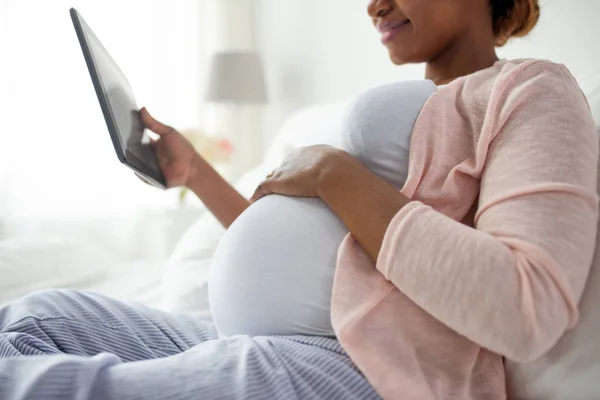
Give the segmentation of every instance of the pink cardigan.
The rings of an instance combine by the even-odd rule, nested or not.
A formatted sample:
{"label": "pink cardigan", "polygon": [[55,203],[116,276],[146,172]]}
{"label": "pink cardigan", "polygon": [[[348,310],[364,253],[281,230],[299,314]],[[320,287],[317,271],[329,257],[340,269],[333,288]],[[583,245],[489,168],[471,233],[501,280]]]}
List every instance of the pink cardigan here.
{"label": "pink cardigan", "polygon": [[[543,60],[499,61],[493,67],[459,79],[439,90],[429,99],[415,125],[411,145],[410,173],[402,193],[413,200],[395,216],[388,228],[377,264],[373,263],[350,234],[340,247],[332,302],[332,318],[335,330],[344,348],[382,397],[401,400],[456,399],[506,399],[503,357],[519,362],[531,361],[549,350],[566,330],[578,323],[577,303],[583,290],[594,251],[598,211],[596,184],[598,137],[587,102],[567,68]],[[476,206],[474,228],[459,222]]]}

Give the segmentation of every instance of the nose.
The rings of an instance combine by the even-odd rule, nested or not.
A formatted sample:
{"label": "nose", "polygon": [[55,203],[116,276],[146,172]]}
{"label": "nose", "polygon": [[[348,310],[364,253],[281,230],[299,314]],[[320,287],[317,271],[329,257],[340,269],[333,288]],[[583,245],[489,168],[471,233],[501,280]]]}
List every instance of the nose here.
{"label": "nose", "polygon": [[370,0],[368,7],[368,13],[371,18],[380,18],[386,16],[393,8],[393,0]]}

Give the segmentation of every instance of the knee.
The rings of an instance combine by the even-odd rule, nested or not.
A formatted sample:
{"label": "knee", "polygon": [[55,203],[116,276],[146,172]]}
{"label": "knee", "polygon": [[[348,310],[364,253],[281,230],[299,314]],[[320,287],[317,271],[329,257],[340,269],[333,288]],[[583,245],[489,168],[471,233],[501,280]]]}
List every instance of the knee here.
{"label": "knee", "polygon": [[76,291],[63,289],[50,289],[33,292],[0,309],[0,331],[5,331],[8,327],[28,318],[42,319],[67,317],[69,312],[73,308],[72,305],[78,303],[82,294]]}
{"label": "knee", "polygon": [[76,301],[80,301],[85,295],[75,290],[69,289],[47,289],[43,290],[35,291],[19,299],[16,303],[31,309],[41,309],[46,310],[64,306],[66,304]]}

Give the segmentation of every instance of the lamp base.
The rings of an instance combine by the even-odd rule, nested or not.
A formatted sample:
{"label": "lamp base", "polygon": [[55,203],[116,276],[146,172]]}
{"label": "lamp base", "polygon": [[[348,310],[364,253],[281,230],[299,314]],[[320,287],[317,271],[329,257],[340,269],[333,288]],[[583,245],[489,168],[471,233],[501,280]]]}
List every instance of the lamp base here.
{"label": "lamp base", "polygon": [[262,161],[263,154],[262,147],[262,106],[258,105],[234,104],[218,104],[212,105],[209,115],[208,133],[229,140],[233,148],[230,161],[219,168],[222,172],[225,178],[231,181],[235,181],[242,175],[257,165]]}

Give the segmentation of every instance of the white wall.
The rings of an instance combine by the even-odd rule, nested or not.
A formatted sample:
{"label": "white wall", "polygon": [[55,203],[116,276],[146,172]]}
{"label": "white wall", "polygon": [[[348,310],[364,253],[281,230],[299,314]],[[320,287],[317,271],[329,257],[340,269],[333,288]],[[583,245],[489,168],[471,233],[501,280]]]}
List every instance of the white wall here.
{"label": "white wall", "polygon": [[255,0],[205,0],[205,14],[203,31],[207,36],[206,44],[208,53],[220,51],[254,51],[256,47],[255,10]]}
{"label": "white wall", "polygon": [[[399,80],[419,79],[423,77],[424,68],[420,65],[397,67],[392,65],[366,13],[367,0],[258,0],[257,22],[259,35],[259,44],[266,60],[271,102],[266,112],[265,121],[267,142],[271,140],[277,129],[289,114],[300,107],[311,104],[339,101],[373,85]],[[600,73],[600,46],[597,41],[600,36],[600,0],[541,0],[542,16],[539,24],[531,36],[513,41],[499,51],[500,56],[506,58],[544,58],[564,63],[578,76],[595,72]]]}

